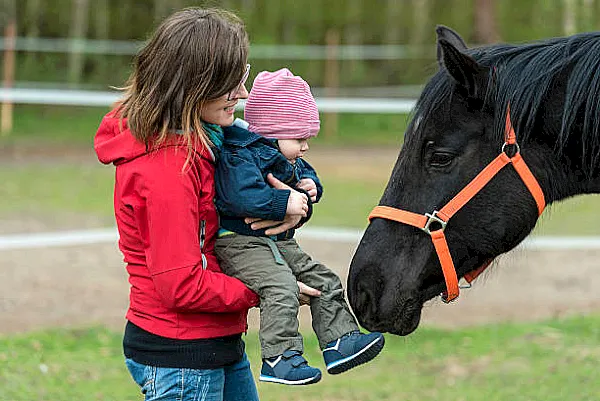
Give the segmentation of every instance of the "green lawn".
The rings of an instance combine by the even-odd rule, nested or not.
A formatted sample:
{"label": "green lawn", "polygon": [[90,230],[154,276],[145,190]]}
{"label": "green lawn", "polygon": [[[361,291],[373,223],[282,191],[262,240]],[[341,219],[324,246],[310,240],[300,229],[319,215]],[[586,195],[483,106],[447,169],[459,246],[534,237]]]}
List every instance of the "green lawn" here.
{"label": "green lawn", "polygon": [[[111,223],[113,218],[112,199],[112,192],[114,168],[90,164],[50,164],[48,165],[11,165],[0,167],[0,218],[9,216],[29,214],[35,216],[52,215],[57,222],[62,215],[84,214],[95,217],[100,221]],[[352,180],[332,174],[327,180],[327,194],[316,208],[310,226],[319,226],[359,228],[366,227],[368,213],[378,201],[384,188],[386,177],[379,182],[368,180]],[[558,204],[548,209],[542,217],[537,232],[544,235],[600,235],[600,215],[597,211],[600,205],[600,196],[589,195],[575,198]]]}
{"label": "green lawn", "polygon": [[[320,384],[296,388],[271,384],[259,384],[261,400],[296,400],[300,401],[323,400],[393,400],[436,401],[441,400],[498,401],[563,401],[596,400],[600,390],[597,368],[600,363],[600,316],[590,316],[528,324],[507,324],[449,331],[421,328],[409,337],[403,338],[387,335],[385,351],[373,362],[340,376],[325,375]],[[3,400],[140,400],[138,390],[126,372],[121,355],[121,335],[101,328],[59,329],[0,338],[0,386]],[[306,357],[315,367],[324,368],[314,335],[305,332]],[[246,335],[247,348],[255,376],[259,371],[259,355],[256,332]]]}
{"label": "green lawn", "polygon": [[46,146],[60,147],[65,145],[78,146],[91,146],[94,134],[102,118],[110,109],[103,107],[71,107],[16,105],[14,110],[13,121],[13,131],[8,135],[0,138],[0,144],[14,144],[27,147]]}
{"label": "green lawn", "polygon": [[[5,138],[0,137],[0,146],[4,143],[16,144],[22,146],[49,145],[87,145],[92,143],[94,134],[104,114],[110,110],[106,107],[78,107],[17,105],[14,111],[14,130]],[[314,140],[314,144],[337,146],[371,146],[390,145],[397,146],[402,140],[408,119],[408,115],[400,114],[338,114],[337,131],[326,131],[327,121],[330,116],[322,114],[323,121],[321,134]]]}

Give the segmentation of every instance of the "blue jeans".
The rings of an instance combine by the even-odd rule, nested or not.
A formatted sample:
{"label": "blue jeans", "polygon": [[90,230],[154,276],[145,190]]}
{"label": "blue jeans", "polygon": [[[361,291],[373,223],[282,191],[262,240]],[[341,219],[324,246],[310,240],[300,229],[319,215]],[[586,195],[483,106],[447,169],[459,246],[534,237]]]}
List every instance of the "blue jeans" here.
{"label": "blue jeans", "polygon": [[126,358],[126,365],[134,380],[140,387],[146,401],[155,401],[159,400],[170,401],[259,401],[257,390],[246,354],[245,353],[243,359],[237,363],[220,369],[187,369],[154,367],[141,364]]}

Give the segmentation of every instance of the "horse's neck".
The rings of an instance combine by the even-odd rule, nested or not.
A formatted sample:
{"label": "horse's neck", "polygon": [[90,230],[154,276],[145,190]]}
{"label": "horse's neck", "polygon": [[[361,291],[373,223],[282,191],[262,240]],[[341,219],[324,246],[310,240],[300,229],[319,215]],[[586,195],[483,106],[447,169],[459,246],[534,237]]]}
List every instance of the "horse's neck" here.
{"label": "horse's neck", "polygon": [[[574,124],[559,155],[556,151],[562,124],[562,110],[564,106],[563,99],[554,99],[544,102],[537,119],[537,123],[532,133],[533,144],[536,149],[532,153],[532,161],[540,179],[540,183],[544,189],[550,203],[575,195],[591,193],[600,193],[600,165],[591,168],[586,161],[584,165],[582,154],[583,124]],[[591,152],[597,151],[591,145],[585,149],[591,154],[586,155],[586,160],[591,160],[593,156]],[[560,93],[563,88],[559,88],[556,92]]]}
{"label": "horse's neck", "polygon": [[596,177],[595,179],[591,180],[591,181],[585,193],[591,194],[595,194],[600,193],[600,177]]}
{"label": "horse's neck", "polygon": [[549,203],[557,201],[573,196],[584,194],[600,193],[600,166],[591,172],[585,169],[582,165],[580,159],[567,154],[557,155],[553,147],[547,145],[530,152],[523,151],[523,156],[529,165],[528,158],[531,162],[531,168],[543,189]]}
{"label": "horse's neck", "polygon": [[[549,185],[557,194],[559,200],[565,197],[588,193],[600,193],[600,161],[596,160],[597,144],[592,137],[592,131],[596,130],[592,121],[585,125],[582,121],[577,121],[569,127],[571,131],[561,139],[560,134],[564,124],[563,117],[568,78],[571,70],[566,70],[557,76],[553,82],[553,89],[544,100],[539,112],[533,136],[538,137],[534,140],[539,144],[544,144],[545,149],[542,151],[548,160],[541,160],[545,170],[549,170]],[[586,104],[579,104],[580,110],[569,110],[570,113],[575,113],[577,119],[591,119],[594,112],[589,110],[584,112]],[[555,153],[556,148],[561,148],[560,155]],[[589,144],[583,147],[584,142]],[[584,132],[585,127],[589,132]],[[595,165],[591,165],[593,160]]]}

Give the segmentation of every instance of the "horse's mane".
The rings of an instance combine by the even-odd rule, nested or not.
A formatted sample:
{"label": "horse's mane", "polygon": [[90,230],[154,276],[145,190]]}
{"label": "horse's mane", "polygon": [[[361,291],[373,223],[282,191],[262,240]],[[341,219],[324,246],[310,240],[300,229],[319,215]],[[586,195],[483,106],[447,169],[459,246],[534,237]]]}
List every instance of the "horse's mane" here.
{"label": "horse's mane", "polygon": [[[557,138],[555,151],[560,154],[564,151],[576,124],[583,122],[581,137],[576,141],[581,147],[581,154],[576,156],[580,158],[586,171],[591,174],[597,165],[600,154],[600,33],[586,33],[568,37],[554,38],[542,41],[519,45],[498,45],[469,49],[469,54],[481,64],[490,67],[489,82],[486,103],[492,103],[504,110],[510,102],[511,119],[520,141],[525,142],[530,136],[544,99],[552,89],[557,79],[567,79],[563,108],[561,128]],[[442,102],[451,101],[455,88],[452,79],[443,71],[439,71],[427,84],[415,108],[413,121],[420,116],[424,118]],[[497,141],[504,133],[504,113],[496,113],[497,117],[494,135]]]}

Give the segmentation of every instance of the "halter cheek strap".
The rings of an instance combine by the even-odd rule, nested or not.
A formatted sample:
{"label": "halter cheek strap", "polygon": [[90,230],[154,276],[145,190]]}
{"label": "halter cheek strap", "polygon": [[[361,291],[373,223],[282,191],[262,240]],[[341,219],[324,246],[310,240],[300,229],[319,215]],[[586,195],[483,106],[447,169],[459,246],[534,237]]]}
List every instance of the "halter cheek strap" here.
{"label": "halter cheek strap", "polygon": [[[506,114],[505,141],[500,154],[481,171],[478,175],[441,209],[423,215],[387,206],[376,206],[368,217],[371,222],[375,218],[382,218],[410,225],[418,228],[430,235],[441,265],[446,285],[446,291],[442,294],[442,300],[447,303],[459,297],[459,288],[458,279],[444,231],[449,220],[457,212],[488,184],[506,165],[511,164],[514,168],[535,200],[539,216],[543,212],[545,205],[545,199],[541,187],[521,156],[514,129],[512,128],[509,107]],[[487,268],[494,259],[490,259],[478,268],[468,273],[464,277],[470,287],[471,282]],[[506,153],[506,146],[516,146],[516,153],[510,158]]]}

